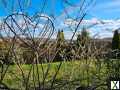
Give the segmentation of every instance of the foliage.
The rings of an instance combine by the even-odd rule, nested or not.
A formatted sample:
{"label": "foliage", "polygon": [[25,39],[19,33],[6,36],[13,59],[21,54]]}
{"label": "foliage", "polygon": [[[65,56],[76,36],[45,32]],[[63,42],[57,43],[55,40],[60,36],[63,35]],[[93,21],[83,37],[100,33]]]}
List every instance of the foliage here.
{"label": "foliage", "polygon": [[6,42],[2,41],[0,43],[0,62],[2,62],[4,64],[13,64],[14,62],[12,59],[12,55],[10,49],[11,48],[10,45],[11,43]]}
{"label": "foliage", "polygon": [[[90,39],[88,31],[84,28],[83,28],[81,32],[81,34],[78,34],[76,42],[76,45],[75,50],[77,55],[77,59],[79,59],[83,56],[85,56],[85,57],[82,58],[85,58],[86,56],[88,54],[87,51],[88,53],[88,48],[92,48],[90,46],[89,40],[90,42]],[[83,53],[84,55],[82,55]],[[85,54],[86,54],[86,55],[85,55]]]}
{"label": "foliage", "polygon": [[56,45],[57,49],[56,51],[57,53],[55,57],[55,60],[59,60],[57,61],[61,60],[59,61],[63,60],[63,57],[65,53],[64,54],[65,50],[65,41],[64,34],[63,30],[60,31],[59,29],[57,36],[57,47]]}
{"label": "foliage", "polygon": [[112,48],[113,50],[118,49],[120,49],[120,36],[117,29],[116,31],[115,29],[114,35],[112,41]]}
{"label": "foliage", "polygon": [[21,60],[23,57],[24,64],[31,64],[33,62],[34,58],[34,53],[28,49],[25,49],[23,53],[22,54]]}
{"label": "foliage", "polygon": [[84,27],[81,32],[81,34],[78,34],[77,41],[78,45],[84,46],[85,45],[86,45],[90,37],[89,38],[89,33],[88,32]]}

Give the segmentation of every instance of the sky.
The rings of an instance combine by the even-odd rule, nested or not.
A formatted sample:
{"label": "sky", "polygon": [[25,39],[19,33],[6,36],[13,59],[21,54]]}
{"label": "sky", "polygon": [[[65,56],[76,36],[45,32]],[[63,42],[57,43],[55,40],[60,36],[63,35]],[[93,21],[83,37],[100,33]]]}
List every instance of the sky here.
{"label": "sky", "polygon": [[[58,29],[64,29],[65,37],[67,38],[71,38],[72,34],[74,31],[75,30],[71,31],[68,28],[70,25],[73,29],[76,24],[77,24],[79,20],[74,20],[76,17],[82,15],[80,11],[79,10],[82,0],[66,0],[66,2],[63,2],[63,0],[19,0],[21,2],[18,2],[18,0],[10,0],[9,1],[8,3],[7,0],[0,0],[0,18],[1,20],[5,17],[11,14],[13,13],[11,12],[22,12],[26,13],[31,16],[33,16],[37,13],[41,13],[48,16],[49,17],[53,20],[54,20],[54,24],[57,30]],[[93,24],[97,24],[92,27],[88,28],[88,32],[89,31],[91,36],[93,36],[97,34],[100,38],[108,37],[112,37],[113,33],[114,30],[120,27],[120,0],[93,0],[93,2],[85,9],[86,11],[86,15],[78,31],[80,31],[82,26],[88,27],[92,25]],[[91,0],[86,0],[86,6],[90,1]],[[19,5],[20,5],[22,9],[20,9]],[[40,9],[44,7],[44,11],[43,9]],[[45,5],[43,4],[46,3]],[[27,1],[29,2],[26,2]]]}

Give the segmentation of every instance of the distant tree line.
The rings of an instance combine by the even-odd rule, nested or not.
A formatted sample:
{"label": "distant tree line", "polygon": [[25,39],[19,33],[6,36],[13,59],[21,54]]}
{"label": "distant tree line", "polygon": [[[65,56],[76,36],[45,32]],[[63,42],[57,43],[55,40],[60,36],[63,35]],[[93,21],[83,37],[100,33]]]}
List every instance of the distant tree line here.
{"label": "distant tree line", "polygon": [[59,61],[68,60],[68,61],[73,60],[90,59],[93,58],[91,59],[99,58],[103,58],[104,55],[103,55],[105,51],[107,53],[111,46],[110,44],[112,44],[107,42],[106,42],[91,38],[88,32],[84,27],[81,32],[81,34],[80,32],[77,36],[77,38],[75,41],[74,39],[72,43],[69,42],[69,40],[65,41],[64,34],[63,30],[59,31],[61,30],[58,31],[57,40],[58,44],[57,45],[57,49],[59,49],[54,59],[55,61]]}
{"label": "distant tree line", "polygon": [[[94,58],[92,59],[99,58],[103,58],[104,56],[104,52],[108,53],[108,51],[109,49],[114,50],[120,50],[120,35],[117,30],[114,33],[113,40],[112,38],[112,42],[111,46],[110,43],[105,42],[95,39],[91,38],[89,35],[88,31],[84,28],[83,28],[81,32],[77,34],[77,39],[72,42],[68,41],[70,40],[65,40],[64,33],[64,31],[63,30],[59,30],[57,36],[56,40],[52,40],[51,42],[57,42],[56,51],[55,49],[56,54],[54,58],[54,61],[62,61],[67,60],[65,61],[76,60],[87,59]],[[26,63],[30,64],[31,63],[33,58],[31,57],[34,57],[34,53],[30,50],[26,46],[22,44],[17,44],[21,46],[20,47],[19,49],[23,49],[18,51],[20,55],[19,56],[21,59],[20,63]],[[1,42],[0,45],[1,52],[0,55],[1,58],[5,57],[6,54],[4,49],[3,51],[3,48],[6,49],[8,49],[2,45],[6,42]],[[46,52],[46,54],[41,56],[40,58],[39,56],[40,62],[48,62],[47,59],[48,55],[50,58],[51,56],[50,57]],[[47,47],[47,43],[46,45],[41,45],[41,49]],[[10,61],[8,63],[13,61],[8,60]],[[6,63],[6,60],[5,61]]]}

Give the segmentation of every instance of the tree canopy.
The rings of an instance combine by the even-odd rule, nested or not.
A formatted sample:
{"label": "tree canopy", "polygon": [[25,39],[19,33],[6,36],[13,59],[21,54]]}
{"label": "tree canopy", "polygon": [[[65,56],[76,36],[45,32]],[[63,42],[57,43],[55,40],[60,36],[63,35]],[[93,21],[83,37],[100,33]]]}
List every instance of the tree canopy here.
{"label": "tree canopy", "polygon": [[113,50],[118,49],[120,49],[120,36],[118,30],[115,30],[112,41],[112,48]]}

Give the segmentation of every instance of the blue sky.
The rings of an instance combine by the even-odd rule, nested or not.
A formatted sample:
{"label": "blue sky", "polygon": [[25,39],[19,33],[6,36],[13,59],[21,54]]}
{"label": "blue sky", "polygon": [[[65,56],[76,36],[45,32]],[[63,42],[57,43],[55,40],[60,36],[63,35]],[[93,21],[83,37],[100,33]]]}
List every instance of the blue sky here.
{"label": "blue sky", "polygon": [[[115,19],[120,18],[119,13],[120,15],[120,0],[94,0],[95,3],[91,9],[90,9],[88,14],[87,17],[89,19],[95,16],[96,17],[100,18],[101,19]],[[63,8],[62,4],[63,0],[46,0],[47,2],[45,7],[45,11],[43,11],[47,14],[53,14],[57,16],[61,14],[62,14],[63,10]],[[24,9],[26,11],[30,13],[28,14],[34,14],[36,12],[40,12],[41,10],[41,8],[43,4],[43,0],[30,0],[30,6]],[[2,0],[0,0],[0,16],[4,16],[10,14],[11,9],[14,1],[15,2],[17,3],[17,4],[13,6],[18,9],[15,11],[19,11],[19,8],[17,0],[9,0],[9,3],[7,3],[7,7],[5,8],[2,2]],[[68,0],[70,4],[71,3],[76,5],[77,3],[78,5],[80,1],[78,0]],[[26,1],[24,0],[20,0],[21,2],[21,6],[23,6],[23,1]],[[65,7],[69,7],[70,6],[66,4],[66,6],[64,3]],[[7,0],[4,1],[7,2]],[[91,0],[86,0],[89,1]]]}
{"label": "blue sky", "polygon": [[[84,25],[88,26],[92,24],[97,22],[99,24],[95,26],[91,28],[90,28],[89,32],[93,34],[90,35],[93,35],[97,33],[100,33],[102,37],[111,37],[112,35],[112,30],[115,29],[119,28],[120,24],[120,0],[94,0],[94,1],[88,9],[87,14],[85,18],[86,21],[85,21]],[[74,7],[76,8],[69,6],[71,5],[65,4],[64,5],[63,0],[46,0],[47,2],[43,11],[42,10],[42,14],[45,14],[49,16],[50,18],[53,14],[57,19],[55,21],[55,25],[57,28],[61,28],[66,29],[67,26],[69,26],[63,23],[66,22],[67,19],[70,19],[70,17],[69,18],[64,14],[66,14],[64,10],[67,9],[67,10],[69,16],[74,17],[79,10],[79,7]],[[42,8],[44,3],[43,0],[28,0],[29,2],[27,3],[22,1],[27,1],[25,0],[20,0],[20,4],[24,12],[26,12],[31,16],[38,12],[41,12],[41,8]],[[9,0],[8,4],[6,1],[8,0],[4,0],[4,2],[1,1],[3,0],[0,0],[0,18],[2,18],[12,13],[12,12],[13,5],[15,7],[14,11],[17,12],[21,12],[21,9],[20,11],[19,6],[17,0]],[[70,2],[67,2],[76,6],[79,6],[80,4],[80,0],[67,0]],[[105,23],[103,26],[100,22],[100,21],[104,21]],[[65,31],[66,34],[71,32]],[[85,0],[89,2],[91,0]],[[25,4],[27,6],[27,7],[24,7]],[[6,6],[4,5],[6,2]],[[27,5],[29,4],[29,6],[28,6]],[[107,29],[109,30],[104,30]],[[68,35],[67,37],[69,37]],[[14,4],[15,3],[17,4]]]}
{"label": "blue sky", "polygon": [[120,12],[120,0],[96,0],[96,4],[93,8],[90,13],[95,16],[101,19],[116,19],[120,18],[120,14],[119,16]]}

